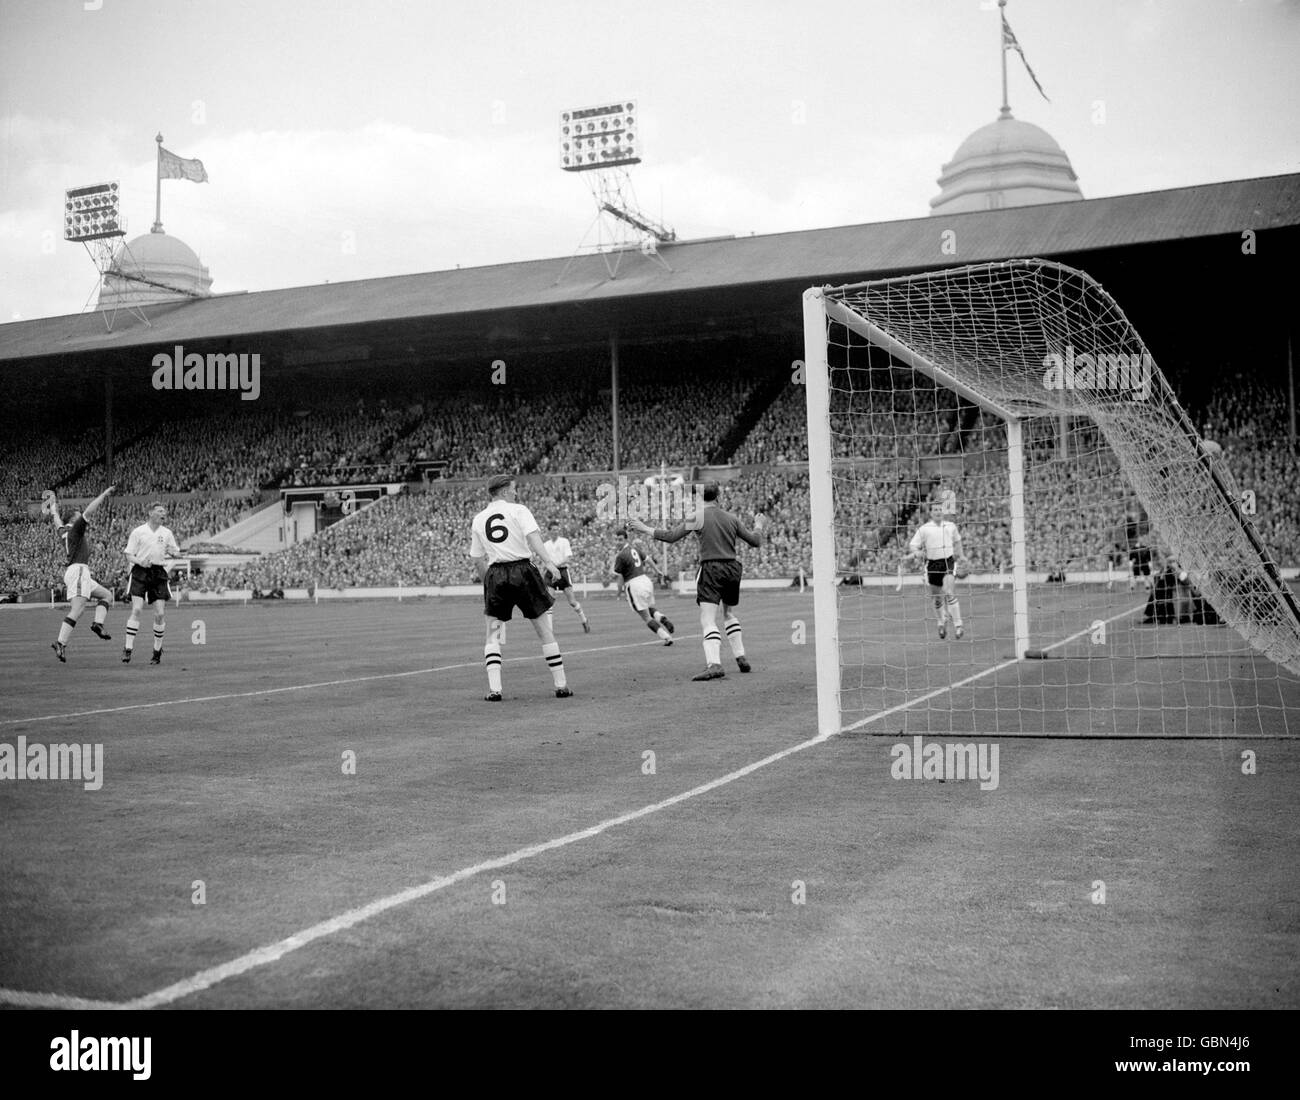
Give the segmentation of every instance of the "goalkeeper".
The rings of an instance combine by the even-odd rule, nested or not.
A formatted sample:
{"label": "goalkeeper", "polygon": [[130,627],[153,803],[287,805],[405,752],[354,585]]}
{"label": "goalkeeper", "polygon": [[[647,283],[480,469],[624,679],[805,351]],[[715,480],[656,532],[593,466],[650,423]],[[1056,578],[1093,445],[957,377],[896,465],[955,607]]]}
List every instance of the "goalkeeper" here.
{"label": "goalkeeper", "polygon": [[964,630],[959,602],[955,594],[955,580],[958,569],[963,577],[967,574],[968,567],[963,555],[961,537],[955,523],[942,519],[942,503],[934,500],[929,507],[929,518],[911,538],[904,561],[912,561],[923,555],[926,560],[927,578],[937,615],[939,638],[947,638],[947,619],[951,617],[957,639],[962,639]]}
{"label": "goalkeeper", "polygon": [[166,506],[159,501],[149,505],[147,521],[131,531],[124,553],[131,565],[130,593],[132,608],[127,624],[122,663],[130,663],[144,602],[152,603],[154,613],[152,665],[160,665],[162,653],[166,603],[171,596],[165,562],[168,556],[179,557],[180,551],[173,534],[163,523],[167,516]]}

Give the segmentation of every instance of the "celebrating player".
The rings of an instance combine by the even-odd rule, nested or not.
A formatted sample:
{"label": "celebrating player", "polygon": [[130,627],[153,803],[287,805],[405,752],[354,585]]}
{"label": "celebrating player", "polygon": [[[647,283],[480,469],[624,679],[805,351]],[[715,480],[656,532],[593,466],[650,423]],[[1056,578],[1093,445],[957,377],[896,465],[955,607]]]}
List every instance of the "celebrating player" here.
{"label": "celebrating player", "polygon": [[663,640],[665,646],[672,646],[673,623],[655,608],[653,583],[645,568],[647,563],[658,572],[657,567],[652,558],[638,545],[627,540],[627,528],[620,528],[616,533],[617,537],[623,540],[623,545],[616,554],[611,565],[610,574],[619,578],[619,596],[626,594],[629,603],[650,630]]}
{"label": "celebrating player", "polygon": [[71,635],[89,599],[95,599],[96,605],[91,631],[103,640],[111,640],[111,636],[103,629],[112,600],[111,592],[95,581],[90,572],[91,543],[86,536],[88,520],[115,489],[111,485],[81,511],[73,511],[66,524],[60,514],[58,503],[51,490],[45,497],[55,530],[63,542],[66,555],[65,585],[70,603],[69,614],[64,618],[57,639],[51,646],[60,662],[66,662],[66,651]]}
{"label": "celebrating player", "polygon": [[706,665],[705,670],[692,678],[696,681],[720,679],[725,676],[721,663],[721,638],[716,615],[721,607],[726,635],[741,673],[751,672],[751,666],[745,655],[740,622],[733,612],[739,601],[742,566],[736,555],[737,540],[742,539],[753,547],[761,546],[766,517],[757,516],[752,531],[735,516],[718,506],[719,485],[710,481],[703,489],[703,503],[692,519],[668,529],[653,529],[637,518],[628,519],[629,527],[663,542],[675,543],[692,531],[698,536],[701,566],[697,581],[697,602],[699,606]]}
{"label": "celebrating player", "polygon": [[559,569],[560,580],[551,583],[551,587],[564,592],[569,604],[579,617],[584,633],[590,633],[591,629],[586,614],[577,598],[569,576],[568,564],[572,559],[572,549],[569,539],[562,533],[553,539],[547,540],[543,544],[549,556]]}
{"label": "celebrating player", "polygon": [[929,518],[911,538],[905,562],[925,556],[927,577],[937,615],[939,637],[944,640],[947,635],[946,619],[951,616],[957,640],[962,638],[964,630],[959,602],[955,594],[955,561],[963,558],[961,536],[954,522],[943,520],[943,504],[934,500],[929,507]]}
{"label": "celebrating player", "polygon": [[472,519],[470,553],[478,578],[483,582],[486,625],[484,657],[489,689],[485,699],[494,702],[502,700],[501,653],[506,622],[511,620],[515,607],[531,622],[542,644],[542,652],[552,673],[557,698],[570,697],[562,656],[554,638],[550,610],[554,601],[529,555],[536,553],[553,584],[561,573],[545,548],[537,522],[528,508],[516,502],[515,477],[503,474],[492,477],[487,484],[491,502]]}
{"label": "celebrating player", "polygon": [[124,553],[131,565],[130,593],[132,608],[127,624],[122,662],[127,664],[131,660],[135,638],[138,632],[141,612],[146,601],[152,604],[154,612],[152,666],[161,664],[165,621],[166,602],[171,598],[165,561],[168,556],[179,557],[180,551],[173,534],[163,523],[167,516],[166,506],[160,502],[152,502],[148,509],[148,520],[131,532]]}

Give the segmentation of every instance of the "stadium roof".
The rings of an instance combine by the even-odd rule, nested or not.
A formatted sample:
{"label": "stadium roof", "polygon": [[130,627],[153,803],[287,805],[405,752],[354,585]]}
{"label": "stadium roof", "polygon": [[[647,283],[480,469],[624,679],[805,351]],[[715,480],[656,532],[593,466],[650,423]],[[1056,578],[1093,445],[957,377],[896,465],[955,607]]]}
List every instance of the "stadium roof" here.
{"label": "stadium roof", "polygon": [[[622,253],[617,278],[609,279],[604,256],[587,255],[196,299],[172,305],[146,307],[149,326],[121,313],[111,334],[97,312],[0,324],[0,361],[86,354],[127,348],[316,329],[422,320],[426,326],[481,312],[521,311],[602,304],[612,307],[655,296],[712,291],[740,291],[758,284],[811,285],[851,282],[884,274],[1027,256],[1057,256],[1134,245],[1300,226],[1300,173],[1130,195],[741,238],[721,238],[661,245],[658,257]],[[941,233],[955,232],[956,254],[941,251]]]}

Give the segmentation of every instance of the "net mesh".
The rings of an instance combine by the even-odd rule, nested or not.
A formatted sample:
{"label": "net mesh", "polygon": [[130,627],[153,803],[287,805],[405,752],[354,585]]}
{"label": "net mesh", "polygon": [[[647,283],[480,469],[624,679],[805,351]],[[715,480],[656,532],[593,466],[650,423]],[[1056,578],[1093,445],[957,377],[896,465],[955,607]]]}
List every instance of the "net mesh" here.
{"label": "net mesh", "polygon": [[[1222,460],[1200,440],[1139,336],[1104,290],[1082,272],[1037,260],[979,266],[826,291],[833,485],[841,661],[841,710],[845,724],[933,689],[935,704],[909,707],[899,726],[925,731],[1169,735],[1290,732],[1288,714],[1300,701],[1300,615]],[[955,585],[956,606],[929,587],[926,572],[901,567],[909,542],[935,502],[958,528],[972,577]],[[1012,535],[1007,416],[1021,424],[1030,648],[1046,661],[1014,661]]]}

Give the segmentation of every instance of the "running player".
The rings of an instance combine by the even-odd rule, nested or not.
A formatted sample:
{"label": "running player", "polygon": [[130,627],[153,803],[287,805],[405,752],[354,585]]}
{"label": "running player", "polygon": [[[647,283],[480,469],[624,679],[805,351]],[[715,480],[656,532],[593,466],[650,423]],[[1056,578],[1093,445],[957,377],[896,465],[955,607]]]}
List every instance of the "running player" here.
{"label": "running player", "polygon": [[66,558],[65,585],[70,603],[69,613],[64,619],[52,648],[60,661],[66,663],[67,644],[88,600],[95,599],[96,605],[91,631],[103,640],[111,640],[111,636],[103,629],[112,600],[112,593],[94,580],[89,567],[92,549],[87,535],[88,519],[113,492],[115,487],[110,486],[80,511],[74,510],[66,523],[61,516],[57,500],[51,491],[46,498],[55,530],[63,542]]}
{"label": "running player", "polygon": [[470,553],[477,575],[484,584],[486,635],[484,658],[489,690],[485,701],[502,701],[501,652],[505,635],[505,623],[511,620],[516,606],[532,624],[542,644],[542,652],[551,671],[557,698],[573,696],[567,685],[562,656],[554,637],[550,610],[554,601],[530,557],[535,552],[552,581],[559,580],[559,570],[546,550],[537,523],[530,510],[516,501],[515,478],[505,474],[492,477],[487,484],[491,502],[472,519]]}
{"label": "running player", "polygon": [[929,507],[929,518],[911,538],[905,562],[925,556],[927,577],[937,615],[939,637],[944,640],[947,636],[946,619],[951,616],[957,640],[963,637],[964,629],[959,602],[955,594],[955,561],[964,558],[960,534],[955,523],[943,519],[943,503],[934,500]]}
{"label": "running player", "polygon": [[645,568],[648,563],[658,573],[657,563],[638,544],[628,541],[626,528],[620,528],[615,535],[624,542],[611,563],[610,575],[618,577],[619,596],[626,594],[629,603],[649,629],[662,639],[665,646],[673,645],[674,624],[655,607],[653,583]]}
{"label": "running player", "polygon": [[572,586],[568,566],[573,556],[570,541],[563,533],[553,539],[544,541],[545,548],[551,559],[559,567],[560,577],[559,582],[552,582],[550,586],[559,591],[564,592],[569,604],[579,617],[584,633],[590,633],[591,629],[586,615]]}
{"label": "running player", "polygon": [[171,598],[165,561],[168,556],[177,557],[181,554],[173,533],[162,523],[167,517],[167,507],[159,501],[149,504],[148,521],[131,531],[124,553],[131,565],[130,593],[132,609],[127,623],[122,663],[130,663],[143,607],[146,601],[152,604],[154,613],[152,665],[160,665],[165,627],[166,602]]}
{"label": "running player", "polygon": [[710,482],[703,487],[703,503],[693,518],[668,529],[653,529],[637,518],[629,519],[628,526],[663,542],[677,542],[693,531],[699,537],[700,570],[697,580],[697,601],[699,605],[706,669],[692,678],[697,681],[720,679],[725,676],[721,663],[721,637],[716,617],[721,609],[728,641],[740,671],[748,674],[752,668],[745,654],[740,623],[733,612],[739,601],[742,566],[736,555],[738,538],[755,547],[760,547],[767,519],[759,514],[751,531],[737,517],[718,506],[719,484]]}

